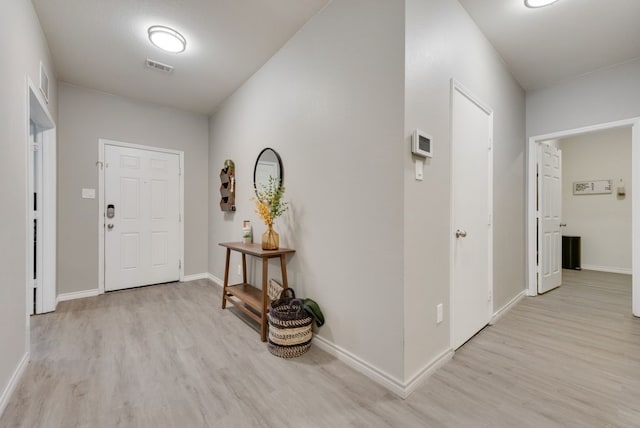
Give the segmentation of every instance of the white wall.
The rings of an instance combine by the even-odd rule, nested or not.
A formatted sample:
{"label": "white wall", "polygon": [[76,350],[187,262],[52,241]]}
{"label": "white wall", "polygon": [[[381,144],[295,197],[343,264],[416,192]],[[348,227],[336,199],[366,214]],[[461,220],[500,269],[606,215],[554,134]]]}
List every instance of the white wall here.
{"label": "white wall", "polygon": [[[562,151],[562,221],[567,224],[562,235],[581,235],[581,264],[584,269],[603,269],[614,271],[631,273],[631,200],[632,196],[631,169],[631,128],[620,128],[573,137],[560,140],[559,145]],[[596,179],[613,179],[613,193],[598,195],[573,195],[573,182]],[[627,194],[623,197],[617,196],[616,189],[620,179],[624,182]]]}
{"label": "white wall", "polygon": [[539,135],[636,117],[640,116],[640,60],[635,62],[622,65],[559,83],[546,88],[527,92],[526,105],[526,117],[527,137]]}
{"label": "white wall", "polygon": [[59,84],[58,170],[58,294],[96,289],[98,281],[98,199],[81,199],[81,188],[98,188],[98,139],[102,138],[131,143],[184,151],[185,209],[185,252],[184,269],[185,275],[207,272],[208,190],[208,120],[206,116],[154,105],[66,84]]}
{"label": "white wall", "polygon": [[[315,299],[321,306],[328,321],[318,334],[383,372],[396,383],[402,380],[403,208],[403,159],[404,3],[381,0],[334,0],[313,18],[260,70],[226,102],[211,121],[210,148],[210,181],[219,184],[218,174],[225,158],[235,160],[237,178],[236,213],[223,213],[218,206],[218,190],[212,192],[210,223],[210,272],[222,279],[225,253],[219,242],[240,240],[242,219],[252,219],[256,241],[265,227],[254,213],[252,178],[254,162],[261,149],[268,146],[278,151],[284,164],[286,200],[290,201],[290,212],[274,224],[283,245],[297,249],[288,266],[290,285],[302,295]],[[232,263],[232,281],[235,276],[236,258]]]}
{"label": "white wall", "polygon": [[53,118],[57,121],[57,90],[56,79],[47,44],[30,1],[20,0],[3,0],[0,22],[4,37],[0,37],[1,78],[0,83],[0,146],[2,150],[0,157],[0,194],[3,208],[0,225],[0,349],[0,414],[2,409],[5,390],[20,361],[28,350],[28,326],[26,314],[26,210],[27,126],[28,118],[26,77],[30,78],[37,89],[39,85],[39,74],[40,60],[46,65],[50,79],[50,101],[48,108]]}
{"label": "white wall", "polygon": [[[498,310],[523,291],[525,285],[524,160],[525,104],[523,91],[512,77],[499,56],[459,3],[454,0],[406,0],[406,105],[405,140],[403,144],[405,195],[404,261],[405,283],[405,377],[410,379],[434,358],[449,348],[449,325],[450,169],[450,79],[455,78],[494,110],[494,310]],[[415,181],[413,161],[409,149],[410,134],[416,127],[434,136],[434,158],[425,164],[424,181]],[[436,306],[443,302],[445,311],[444,322],[436,326]]]}

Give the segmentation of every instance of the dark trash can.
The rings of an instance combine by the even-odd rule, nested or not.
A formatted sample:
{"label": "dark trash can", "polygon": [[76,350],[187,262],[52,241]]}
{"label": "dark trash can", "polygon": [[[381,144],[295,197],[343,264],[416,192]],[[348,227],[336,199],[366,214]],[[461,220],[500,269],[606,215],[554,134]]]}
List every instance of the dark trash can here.
{"label": "dark trash can", "polygon": [[562,236],[562,268],[565,269],[581,270],[581,236]]}

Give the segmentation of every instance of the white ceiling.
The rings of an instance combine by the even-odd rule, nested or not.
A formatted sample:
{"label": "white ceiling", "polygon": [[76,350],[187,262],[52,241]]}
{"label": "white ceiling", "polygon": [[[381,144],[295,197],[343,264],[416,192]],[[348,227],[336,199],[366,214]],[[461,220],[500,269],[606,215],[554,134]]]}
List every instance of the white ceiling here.
{"label": "white ceiling", "polygon": [[[201,113],[208,114],[257,70],[319,10],[330,0],[40,0],[32,0],[51,49],[58,79],[66,82],[111,93]],[[179,54],[165,53],[149,43],[146,29],[152,25],[165,25],[176,29],[187,38],[187,50]],[[175,70],[171,75],[144,67],[146,57],[174,66]]]}
{"label": "white ceiling", "polygon": [[[51,48],[58,78],[62,81],[111,93],[201,113],[208,114],[258,69],[329,0],[32,0]],[[501,55],[523,88],[534,89],[612,65],[640,58],[640,0],[561,0],[547,8],[531,9],[524,7],[523,0],[459,0]],[[180,54],[165,53],[149,43],[146,31],[153,24],[170,26],[181,32],[188,40],[187,50]],[[175,70],[171,75],[144,67],[146,57],[174,66]]]}
{"label": "white ceiling", "polygon": [[540,88],[565,79],[635,59],[640,58],[640,0],[561,0],[548,7],[533,9],[525,8],[523,0],[459,0],[503,58],[520,84],[526,89]]}

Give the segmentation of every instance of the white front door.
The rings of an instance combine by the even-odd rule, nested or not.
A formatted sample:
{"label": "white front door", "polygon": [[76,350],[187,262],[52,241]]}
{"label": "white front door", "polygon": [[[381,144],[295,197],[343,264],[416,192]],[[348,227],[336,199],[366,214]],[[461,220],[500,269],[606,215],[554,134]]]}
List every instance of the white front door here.
{"label": "white front door", "polygon": [[179,247],[180,197],[179,191],[180,169],[179,156],[175,154],[105,144],[105,186],[104,190],[105,224],[105,290],[108,291],[179,280],[180,272]]}
{"label": "white front door", "polygon": [[561,151],[553,146],[541,144],[538,179],[539,191],[538,241],[539,259],[539,267],[540,271],[538,285],[538,293],[544,293],[560,286],[562,279],[561,259],[562,255],[562,245],[560,229],[562,196],[561,181]]}
{"label": "white front door", "polygon": [[457,349],[490,322],[492,307],[492,164],[492,138],[493,116],[491,110],[485,107],[469,94],[454,85],[452,104],[452,242],[451,345],[453,349]]}

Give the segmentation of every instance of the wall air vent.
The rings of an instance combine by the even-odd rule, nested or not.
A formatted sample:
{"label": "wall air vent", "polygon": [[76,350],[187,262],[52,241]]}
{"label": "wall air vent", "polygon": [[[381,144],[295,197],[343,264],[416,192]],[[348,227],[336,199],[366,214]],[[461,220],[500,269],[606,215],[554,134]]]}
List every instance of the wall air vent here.
{"label": "wall air vent", "polygon": [[146,66],[150,68],[158,70],[166,73],[170,73],[174,71],[174,67],[148,58],[146,60]]}

